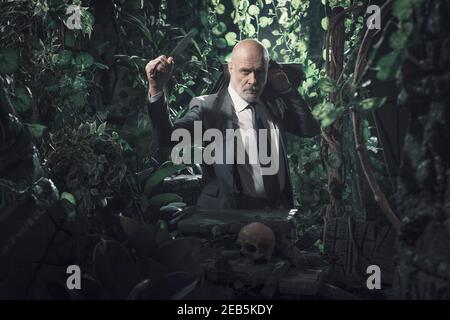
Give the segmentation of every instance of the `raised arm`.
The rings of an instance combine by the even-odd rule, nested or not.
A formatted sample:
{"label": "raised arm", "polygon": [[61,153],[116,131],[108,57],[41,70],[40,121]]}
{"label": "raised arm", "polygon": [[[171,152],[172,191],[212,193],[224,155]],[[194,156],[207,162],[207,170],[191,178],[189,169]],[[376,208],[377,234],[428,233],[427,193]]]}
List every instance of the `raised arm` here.
{"label": "raised arm", "polygon": [[168,103],[164,95],[164,88],[171,76],[174,61],[171,57],[161,56],[147,63],[146,72],[149,83],[148,98],[148,110],[153,129],[155,141],[158,148],[171,148],[178,142],[170,140],[173,130],[179,128],[183,128],[193,132],[194,125],[194,121],[198,121],[202,120],[202,112],[201,103],[195,98],[191,101],[189,110],[182,119],[177,120],[174,124],[170,120]]}
{"label": "raised arm", "polygon": [[286,106],[286,110],[284,110],[283,122],[288,132],[301,137],[312,137],[318,135],[320,132],[320,124],[315,120],[307,106],[306,103],[297,91],[290,83],[285,73],[280,69],[269,69],[268,82],[273,89],[278,92],[279,95],[283,100]]}

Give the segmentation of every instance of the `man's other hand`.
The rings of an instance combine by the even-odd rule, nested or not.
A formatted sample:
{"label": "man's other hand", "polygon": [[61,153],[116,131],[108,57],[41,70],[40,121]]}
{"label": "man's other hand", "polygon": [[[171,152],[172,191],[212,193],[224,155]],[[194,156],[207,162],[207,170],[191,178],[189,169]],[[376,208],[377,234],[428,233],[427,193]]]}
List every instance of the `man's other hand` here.
{"label": "man's other hand", "polygon": [[173,67],[174,62],[172,57],[167,57],[164,55],[162,55],[157,58],[152,60],[147,64],[145,68],[147,77],[149,82],[149,90],[148,92],[149,96],[153,96],[162,91],[165,85],[168,81],[172,73]]}
{"label": "man's other hand", "polygon": [[291,88],[291,85],[286,74],[282,69],[278,68],[269,68],[268,73],[268,83],[276,92],[281,93],[287,91]]}

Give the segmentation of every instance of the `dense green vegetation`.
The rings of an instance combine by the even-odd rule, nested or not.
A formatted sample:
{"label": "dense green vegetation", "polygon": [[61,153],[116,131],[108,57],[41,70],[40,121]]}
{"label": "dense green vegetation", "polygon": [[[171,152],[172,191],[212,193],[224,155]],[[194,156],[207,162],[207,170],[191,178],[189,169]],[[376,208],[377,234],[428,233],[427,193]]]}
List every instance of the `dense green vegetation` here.
{"label": "dense green vegetation", "polygon": [[[54,0],[2,2],[0,16],[0,85],[5,89],[18,116],[28,129],[39,152],[42,169],[59,190],[59,202],[64,211],[67,227],[83,237],[99,237],[121,240],[124,234],[108,216],[122,215],[122,226],[137,228],[167,229],[160,208],[164,210],[184,207],[183,199],[177,194],[162,192],[158,185],[166,177],[179,172],[193,174],[195,169],[164,162],[156,157],[151,146],[152,134],[146,109],[147,82],[144,68],[149,59],[170,51],[178,38],[194,28],[198,31],[194,40],[176,65],[167,93],[173,119],[182,116],[191,97],[211,93],[235,43],[244,38],[258,38],[269,50],[273,59],[283,63],[297,63],[303,67],[305,78],[298,88],[322,126],[322,136],[311,139],[291,138],[289,157],[294,183],[296,203],[302,213],[298,234],[306,240],[304,246],[322,248],[323,221],[332,216],[350,216],[356,218],[365,216],[361,185],[366,183],[367,167],[361,167],[358,151],[365,150],[369,161],[365,164],[374,172],[385,194],[395,192],[395,182],[389,179],[372,113],[387,101],[384,96],[373,96],[367,72],[376,72],[377,81],[389,81],[401,78],[400,68],[408,45],[414,42],[414,27],[411,16],[414,7],[422,4],[421,0],[404,0],[390,1],[392,15],[382,20],[383,28],[377,35],[377,43],[368,44],[369,51],[364,52],[368,1],[242,0],[238,1],[200,0],[186,2],[168,1],[113,0],[109,2]],[[335,27],[343,23],[343,64],[336,69],[336,53],[332,51]],[[70,15],[65,12],[70,4],[80,5],[80,29],[70,29],[67,24]],[[334,15],[338,6],[349,10],[337,20]],[[185,11],[184,15],[173,8],[177,3]],[[381,55],[377,49],[388,46],[388,50]],[[330,65],[340,72],[330,75]],[[0,184],[6,190],[10,184]]]}

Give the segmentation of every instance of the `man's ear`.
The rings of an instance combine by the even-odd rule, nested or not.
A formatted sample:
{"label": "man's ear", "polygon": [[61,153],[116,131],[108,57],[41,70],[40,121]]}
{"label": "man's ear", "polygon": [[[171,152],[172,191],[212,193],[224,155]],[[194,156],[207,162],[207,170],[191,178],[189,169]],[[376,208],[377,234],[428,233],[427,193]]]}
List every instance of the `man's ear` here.
{"label": "man's ear", "polygon": [[230,74],[231,74],[231,73],[234,68],[234,65],[231,60],[230,62],[229,60],[228,65],[228,70]]}

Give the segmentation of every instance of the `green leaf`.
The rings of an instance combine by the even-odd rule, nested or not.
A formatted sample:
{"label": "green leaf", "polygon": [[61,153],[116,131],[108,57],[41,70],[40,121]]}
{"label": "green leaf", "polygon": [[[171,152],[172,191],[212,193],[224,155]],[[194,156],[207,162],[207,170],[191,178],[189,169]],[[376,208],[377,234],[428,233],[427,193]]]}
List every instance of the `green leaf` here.
{"label": "green leaf", "polygon": [[318,250],[322,253],[324,252],[325,247],[321,239],[318,239],[314,244],[315,247],[319,249]]}
{"label": "green leaf", "polygon": [[362,122],[362,131],[364,140],[367,141],[369,140],[371,136],[370,125],[367,119],[364,119]]}
{"label": "green leaf", "polygon": [[66,200],[73,205],[77,204],[76,203],[76,200],[74,196],[70,193],[66,192],[63,192],[61,195],[61,200]]}
{"label": "green leaf", "polygon": [[336,85],[334,81],[327,77],[328,78],[323,78],[319,79],[318,84],[318,85],[320,89],[323,93],[332,93],[336,91]]}
{"label": "green leaf", "polygon": [[160,209],[161,212],[172,212],[170,213],[182,211],[182,209],[175,206],[173,206],[169,204],[169,205],[162,206]]}
{"label": "green leaf", "polygon": [[89,124],[90,128],[90,132],[88,133],[92,134],[95,134],[97,130],[97,125],[95,120],[94,122],[93,122]]}
{"label": "green leaf", "polygon": [[361,101],[361,105],[362,109],[367,111],[375,109],[381,107],[387,100],[387,98],[385,97],[376,97],[372,98],[364,99],[365,100]]}
{"label": "green leaf", "polygon": [[97,133],[100,134],[104,134],[106,127],[106,122],[104,122],[100,124],[97,129]]}
{"label": "green leaf", "polygon": [[197,96],[190,88],[186,87],[185,90],[189,95],[193,98]]}
{"label": "green leaf", "polygon": [[64,40],[65,46],[72,48],[74,48],[76,45],[76,39],[73,31],[66,30]]}
{"label": "green leaf", "polygon": [[57,59],[57,63],[60,65],[65,66],[70,65],[72,58],[73,55],[71,51],[67,50],[62,50],[62,51],[58,53]]}
{"label": "green leaf", "polygon": [[220,15],[225,13],[225,8],[224,4],[218,4],[216,7],[216,13],[218,13]]}
{"label": "green leaf", "polygon": [[150,194],[154,187],[155,187],[159,184],[166,178],[172,175],[185,168],[186,168],[186,166],[182,164],[172,164],[168,166],[163,168],[158,169],[156,172],[152,173],[148,179],[145,184],[144,190],[145,194]]}
{"label": "green leaf", "polygon": [[215,39],[214,42],[215,46],[220,49],[223,49],[227,47],[227,41],[225,39],[221,38],[217,39]]}
{"label": "green leaf", "polygon": [[200,13],[200,22],[205,26],[207,26],[209,24],[208,19],[209,15],[208,14],[205,10],[201,10]]}
{"label": "green leaf", "polygon": [[84,33],[90,36],[93,29],[94,24],[95,20],[93,14],[86,9],[83,9],[81,12],[81,25],[83,33]]}
{"label": "green leaf", "polygon": [[165,193],[154,196],[148,200],[148,205],[151,206],[160,207],[164,205],[166,205],[173,202],[180,202],[184,199],[178,195],[174,193]]}
{"label": "green leaf", "polygon": [[331,102],[327,102],[318,105],[313,108],[312,112],[313,116],[320,120],[322,118],[328,114],[330,112],[331,112],[334,107],[334,106]]}
{"label": "green leaf", "polygon": [[247,24],[244,28],[245,32],[246,32],[248,37],[252,37],[256,32],[256,30],[253,24]]}
{"label": "green leaf", "polygon": [[301,4],[301,0],[292,0],[291,3],[291,4],[294,9],[298,9],[299,8]]}
{"label": "green leaf", "polygon": [[325,30],[327,30],[329,25],[329,19],[328,17],[324,17],[321,21],[321,27]]}
{"label": "green leaf", "polygon": [[344,108],[342,107],[340,107],[332,111],[326,116],[321,119],[321,127],[324,128],[328,127],[329,126],[335,122],[342,114],[344,112]]}
{"label": "green leaf", "polygon": [[260,11],[260,9],[255,5],[250,5],[248,9],[248,13],[253,16],[255,16],[259,15]]}
{"label": "green leaf", "polygon": [[271,43],[268,39],[264,39],[261,41],[262,43],[267,49],[271,47]]}
{"label": "green leaf", "polygon": [[83,69],[86,69],[90,67],[94,64],[94,59],[89,53],[83,52],[82,51],[75,59],[75,64],[79,66]]}
{"label": "green leaf", "polygon": [[87,79],[81,75],[79,73],[73,80],[72,85],[73,89],[78,92],[83,90],[87,88]]}
{"label": "green leaf", "polygon": [[377,154],[379,149],[378,148],[378,141],[377,137],[373,136],[369,138],[366,143],[367,143],[367,150],[368,150],[376,154]]}
{"label": "green leaf", "polygon": [[[323,49],[322,53],[322,57],[325,62],[327,60],[327,50],[325,49]],[[330,50],[328,50],[328,53],[329,53],[330,53]],[[329,54],[328,55],[329,56],[331,54]]]}
{"label": "green leaf", "polygon": [[327,127],[333,123],[341,116],[345,109],[341,106],[336,108],[334,106],[331,102],[326,102],[321,104],[320,104],[315,107],[314,108],[312,112],[313,116],[321,122],[321,127],[323,128]]}
{"label": "green leaf", "polygon": [[177,209],[180,210],[186,207],[186,203],[182,202],[173,202],[161,207],[160,210],[161,211],[176,211]]}
{"label": "green leaf", "polygon": [[88,124],[83,124],[83,123],[78,127],[77,134],[83,137],[85,137],[89,135],[90,129],[90,125]]}
{"label": "green leaf", "polygon": [[18,66],[18,62],[19,56],[17,49],[11,48],[3,48],[1,49],[0,50],[0,74],[8,74],[13,73],[17,70]]}
{"label": "green leaf", "polygon": [[23,112],[29,110],[31,106],[32,102],[32,96],[31,92],[28,87],[18,87],[15,90],[13,98],[12,96],[12,101],[15,108],[18,112]]}
{"label": "green leaf", "polygon": [[224,33],[227,29],[227,28],[224,22],[219,22],[219,23],[215,25],[212,29],[212,31],[214,35],[218,36]]}
{"label": "green leaf", "polygon": [[263,28],[264,28],[272,24],[273,20],[272,18],[266,17],[264,16],[259,19],[259,26]]}
{"label": "green leaf", "polygon": [[109,70],[109,67],[107,65],[96,62],[93,65],[99,69],[102,70]]}
{"label": "green leaf", "polygon": [[378,71],[377,74],[377,78],[382,81],[390,80],[394,78],[399,69],[401,64],[400,65],[401,56],[398,52],[394,51],[382,57],[378,62],[377,67]]}
{"label": "green leaf", "polygon": [[27,126],[32,136],[39,139],[40,138],[42,137],[44,131],[47,127],[43,125],[39,124],[27,124]]}
{"label": "green leaf", "polygon": [[234,46],[237,42],[237,34],[234,32],[228,32],[225,36],[225,38],[227,42],[228,46]]}
{"label": "green leaf", "polygon": [[287,11],[284,11],[281,15],[278,22],[279,22],[280,25],[286,25],[289,21],[289,15]]}
{"label": "green leaf", "polygon": [[76,107],[83,107],[85,104],[86,106],[87,100],[86,95],[81,93],[77,93],[77,94],[69,96],[69,102],[73,104]]}
{"label": "green leaf", "polygon": [[397,0],[394,2],[393,11],[393,15],[398,18],[403,20],[411,16],[413,11],[413,1],[409,0]]}
{"label": "green leaf", "polygon": [[413,24],[409,22],[409,23],[403,23],[401,29],[397,31],[392,34],[389,40],[390,42],[390,46],[393,50],[398,51],[406,47],[407,45],[408,40],[413,30]]}

